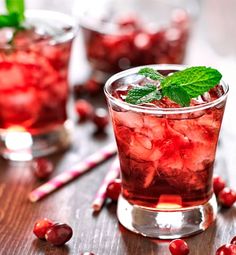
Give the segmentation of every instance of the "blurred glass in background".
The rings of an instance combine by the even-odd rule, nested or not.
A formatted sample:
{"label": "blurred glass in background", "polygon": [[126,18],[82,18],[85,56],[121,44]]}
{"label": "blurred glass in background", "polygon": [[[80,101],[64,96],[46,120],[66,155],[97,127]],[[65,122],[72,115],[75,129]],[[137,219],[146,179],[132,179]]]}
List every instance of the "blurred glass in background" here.
{"label": "blurred glass in background", "polygon": [[47,10],[28,10],[24,13],[25,19],[22,25],[25,29],[20,29],[17,27],[4,27],[0,29],[0,135],[0,154],[9,159],[14,160],[29,160],[33,157],[40,157],[67,148],[70,143],[70,123],[66,109],[69,96],[68,81],[68,68],[72,43],[77,29],[73,19],[69,15]]}
{"label": "blurred glass in background", "polygon": [[173,1],[165,0],[99,0],[101,1],[88,0],[85,4],[79,1],[74,1],[73,15],[78,19],[83,35],[85,49],[87,58],[95,74],[97,73],[103,82],[109,75],[114,73],[131,67],[156,63],[159,64],[165,63],[176,64],[180,64],[184,61],[187,44],[189,37],[191,25],[191,18],[196,16],[197,10],[196,0],[177,0]]}

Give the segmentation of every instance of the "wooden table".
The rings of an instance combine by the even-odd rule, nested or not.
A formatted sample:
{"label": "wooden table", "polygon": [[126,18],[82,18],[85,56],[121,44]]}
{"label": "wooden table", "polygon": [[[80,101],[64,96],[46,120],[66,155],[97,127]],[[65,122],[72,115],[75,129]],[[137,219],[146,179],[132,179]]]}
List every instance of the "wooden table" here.
{"label": "wooden table", "polygon": [[[83,252],[90,251],[97,255],[169,255],[168,242],[149,239],[129,232],[119,225],[116,216],[116,205],[111,203],[106,204],[102,211],[97,215],[92,214],[91,203],[95,193],[111,163],[111,159],[68,185],[52,194],[43,200],[34,204],[28,201],[27,197],[30,191],[41,184],[32,174],[28,163],[16,163],[0,160],[0,255],[39,255],[44,254],[67,255],[78,255]],[[94,134],[94,128],[91,123],[77,124],[73,137],[74,142],[70,150],[50,157],[55,167],[54,175],[71,168],[76,162],[114,140],[111,127],[108,128],[107,133],[98,135]],[[214,255],[217,247],[229,241],[236,233],[236,207],[226,210],[221,210],[218,215],[216,223],[203,233],[187,239],[191,251],[189,255]],[[35,221],[42,217],[47,217],[56,221],[68,223],[73,228],[74,234],[68,244],[60,248],[53,247],[43,241],[38,240],[31,232]],[[236,158],[235,133],[226,131],[222,133],[216,161],[216,171],[226,178],[231,186],[236,185],[235,174]],[[93,98],[93,102],[97,104],[103,104],[101,99]]]}

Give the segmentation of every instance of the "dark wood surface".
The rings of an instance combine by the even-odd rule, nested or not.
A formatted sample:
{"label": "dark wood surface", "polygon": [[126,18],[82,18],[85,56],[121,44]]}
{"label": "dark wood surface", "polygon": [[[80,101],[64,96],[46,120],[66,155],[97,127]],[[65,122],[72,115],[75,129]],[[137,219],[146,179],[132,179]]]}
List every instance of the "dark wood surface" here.
{"label": "dark wood surface", "polygon": [[[29,163],[16,163],[0,160],[0,255],[35,255],[46,254],[67,255],[78,255],[86,251],[90,251],[97,255],[153,255],[155,254],[166,255],[170,254],[168,250],[168,242],[153,240],[131,233],[118,224],[116,216],[116,205],[111,203],[107,203],[98,215],[93,215],[91,205],[94,195],[113,159],[111,159],[63,188],[55,192],[43,200],[33,204],[27,200],[28,193],[40,184],[30,170]],[[71,168],[75,163],[105,145],[113,141],[113,137],[111,127],[110,126],[105,134],[95,134],[94,126],[90,123],[76,124],[76,127],[73,138],[74,143],[68,151],[49,157],[54,162],[55,168],[54,175]],[[205,232],[187,239],[191,251],[190,255],[214,255],[217,247],[229,241],[236,233],[236,207],[219,212],[216,223]],[[43,217],[47,217],[60,222],[66,222],[72,226],[74,233],[73,238],[63,247],[59,248],[53,247],[43,241],[39,240],[33,235],[32,230],[35,220]],[[234,169],[228,169],[228,161],[232,166],[236,156],[234,142],[232,135],[222,132],[216,163],[216,172],[220,173],[227,179],[229,183],[234,184]],[[92,99],[95,102],[104,101],[97,98]]]}

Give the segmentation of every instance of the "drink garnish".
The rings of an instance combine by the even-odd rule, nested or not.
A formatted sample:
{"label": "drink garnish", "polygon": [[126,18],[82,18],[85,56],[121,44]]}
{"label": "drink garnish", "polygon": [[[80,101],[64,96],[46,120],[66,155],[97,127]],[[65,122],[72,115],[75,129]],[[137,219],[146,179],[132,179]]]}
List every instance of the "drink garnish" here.
{"label": "drink garnish", "polygon": [[126,102],[133,104],[140,104],[147,103],[151,102],[155,100],[159,100],[162,98],[161,91],[156,88],[158,87],[152,84],[146,84],[145,86],[133,88],[134,89],[129,90],[128,94],[126,98]]}
{"label": "drink garnish", "polygon": [[217,70],[209,67],[201,66],[194,67],[190,67],[180,71],[175,72],[170,75],[165,77],[157,71],[151,68],[146,67],[139,70],[138,74],[142,75],[149,78],[160,82],[160,86],[148,83],[143,86],[133,88],[129,90],[127,96],[125,100],[128,103],[137,105],[145,103],[149,103],[155,100],[160,100],[163,96],[167,97],[178,104],[183,107],[189,106],[192,98],[195,98],[207,92],[214,87],[219,83],[222,77],[221,73]]}
{"label": "drink garnish", "polygon": [[22,23],[24,22],[25,18],[24,14],[25,10],[25,7],[24,0],[5,0],[5,2],[7,13],[5,14],[1,14],[0,17],[0,28],[7,27],[12,27],[18,29],[22,28]]}

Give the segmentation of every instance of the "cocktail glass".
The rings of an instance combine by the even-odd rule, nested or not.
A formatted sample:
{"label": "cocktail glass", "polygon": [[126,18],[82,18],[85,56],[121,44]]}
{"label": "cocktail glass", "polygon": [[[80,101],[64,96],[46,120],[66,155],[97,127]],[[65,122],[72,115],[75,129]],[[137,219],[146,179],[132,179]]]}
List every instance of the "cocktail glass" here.
{"label": "cocktail glass", "polygon": [[16,160],[29,160],[33,157],[43,156],[68,147],[70,142],[69,135],[69,130],[71,126],[68,120],[66,108],[69,90],[68,83],[68,68],[72,41],[75,35],[75,22],[67,15],[55,12],[38,10],[26,11],[26,17],[25,28],[17,31],[10,28],[5,28],[0,30],[1,37],[0,46],[0,150],[0,154],[9,159]]}
{"label": "cocktail glass", "polygon": [[79,22],[83,36],[86,53],[87,58],[93,70],[94,77],[101,80],[117,72],[140,65],[169,63],[170,64],[181,64],[184,59],[190,30],[191,16],[190,10],[194,1],[178,1],[178,2],[166,0],[122,0],[118,1],[112,0],[105,0],[97,1],[88,0],[84,6],[78,3],[75,7],[75,15],[79,17]]}
{"label": "cocktail glass", "polygon": [[[146,236],[164,239],[169,239],[187,236],[200,232],[209,227],[216,217],[217,209],[216,199],[212,187],[212,179],[216,149],[228,91],[228,85],[223,81],[208,93],[198,98],[193,100],[190,107],[181,108],[169,100],[163,99],[157,102],[141,105],[133,105],[123,102],[129,88],[142,84],[148,79],[138,74],[139,67],[116,74],[109,79],[105,86],[105,93],[108,101],[110,114],[112,119],[121,167],[122,193],[119,198],[117,212],[120,223],[130,230]],[[183,66],[173,65],[154,65],[150,66],[164,75],[183,69]]]}

